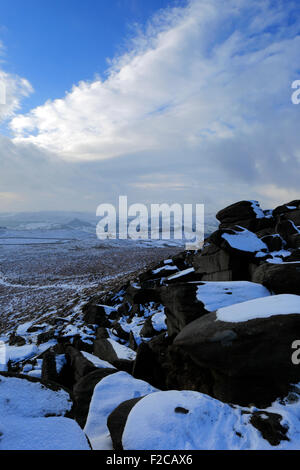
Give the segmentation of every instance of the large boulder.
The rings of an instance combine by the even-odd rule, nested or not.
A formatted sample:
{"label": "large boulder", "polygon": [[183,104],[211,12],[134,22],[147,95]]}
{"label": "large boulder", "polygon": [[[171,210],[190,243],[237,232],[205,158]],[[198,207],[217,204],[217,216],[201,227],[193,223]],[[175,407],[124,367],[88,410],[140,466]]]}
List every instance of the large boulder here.
{"label": "large boulder", "polygon": [[245,281],[226,281],[224,282],[203,282],[180,284],[161,288],[161,297],[164,303],[167,320],[168,333],[170,337],[178,333],[189,323],[202,316],[219,308],[233,304],[256,298],[270,295],[269,291],[261,285]]}
{"label": "large boulder", "polygon": [[[276,403],[276,414],[270,410],[253,411],[223,403],[204,394],[192,391],[179,391],[173,390],[147,395],[135,403],[129,402],[122,404],[115,414],[111,416],[114,427],[112,428],[118,449],[130,450],[181,451],[182,449],[195,450],[262,450],[298,448],[300,441],[299,434],[295,429],[295,415],[297,416],[297,403],[289,407]],[[178,463],[179,457],[164,455],[168,463]],[[129,407],[131,407],[123,430],[123,424]],[[185,464],[189,463],[189,458],[186,454]]]}
{"label": "large boulder", "polygon": [[295,226],[299,227],[300,225],[300,207],[298,210],[294,210],[288,213],[287,215],[288,219],[292,221],[295,225]]}
{"label": "large boulder", "polygon": [[233,225],[239,225],[243,227],[251,230],[257,228],[257,220],[265,218],[265,213],[260,209],[258,201],[239,201],[221,210],[216,214],[216,218],[220,221],[222,227],[229,227]]}
{"label": "large boulder", "polygon": [[160,293],[162,301],[165,307],[165,313],[167,317],[167,322],[168,334],[171,336],[178,333],[181,330],[189,323],[207,312],[205,309],[203,304],[197,298],[197,284],[187,284],[183,283],[160,288]]}
{"label": "large boulder", "polygon": [[84,430],[88,437],[94,450],[112,450],[112,443],[107,426],[107,420],[112,411],[123,402],[130,399],[140,397],[158,391],[147,383],[143,381],[135,379],[125,372],[119,372],[103,379],[95,388],[90,406],[87,421]]}
{"label": "large boulder", "polygon": [[252,275],[252,282],[261,283],[274,293],[279,294],[287,293],[300,295],[300,262],[295,262],[274,263],[264,263],[255,269]]}
{"label": "large boulder", "polygon": [[170,349],[171,362],[169,379],[175,388],[191,388],[211,395],[225,402],[247,405],[254,403],[258,406],[268,406],[274,399],[287,395],[290,385],[300,381],[300,369],[291,360],[291,345],[297,339],[300,328],[300,297],[293,295],[279,295],[266,297],[224,307],[191,323],[184,328],[175,339]]}

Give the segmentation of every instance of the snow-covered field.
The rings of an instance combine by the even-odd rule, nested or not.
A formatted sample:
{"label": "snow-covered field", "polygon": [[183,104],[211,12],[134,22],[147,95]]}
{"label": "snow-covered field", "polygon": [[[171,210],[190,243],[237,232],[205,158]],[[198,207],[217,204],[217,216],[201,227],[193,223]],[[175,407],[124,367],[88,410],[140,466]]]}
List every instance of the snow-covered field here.
{"label": "snow-covered field", "polygon": [[174,254],[182,249],[172,243],[164,242],[113,240],[100,240],[96,238],[95,223],[75,218],[66,223],[57,216],[45,216],[39,222],[36,215],[23,215],[18,217],[9,214],[0,216],[0,333],[11,326],[37,317],[43,319],[54,314],[64,316],[71,312],[78,304],[96,292],[100,291],[123,277]]}

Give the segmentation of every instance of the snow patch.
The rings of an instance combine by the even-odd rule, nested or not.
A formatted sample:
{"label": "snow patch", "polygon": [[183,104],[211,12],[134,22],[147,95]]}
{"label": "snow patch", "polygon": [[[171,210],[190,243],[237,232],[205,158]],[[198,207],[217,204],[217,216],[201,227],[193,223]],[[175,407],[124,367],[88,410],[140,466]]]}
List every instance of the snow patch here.
{"label": "snow patch", "polygon": [[260,298],[221,308],[217,310],[217,320],[225,322],[238,323],[260,318],[267,318],[278,315],[300,314],[300,296],[289,294],[281,294],[268,297]]}
{"label": "snow patch", "polygon": [[124,359],[133,361],[136,357],[136,352],[129,348],[117,342],[112,339],[108,338],[107,340],[109,341],[112,346],[114,350],[117,355],[118,359]]}
{"label": "snow patch", "polygon": [[187,268],[187,269],[180,271],[179,272],[168,277],[168,280],[172,280],[178,278],[179,278],[186,275],[191,273],[195,271],[194,268]]}
{"label": "snow patch", "polygon": [[165,311],[161,311],[156,313],[151,317],[151,320],[154,330],[159,331],[164,331],[167,329],[166,320],[167,318],[164,312]]}
{"label": "snow patch", "polygon": [[108,362],[101,359],[96,356],[89,353],[85,351],[81,351],[81,354],[88,360],[96,367],[101,368],[107,368],[114,369],[115,367]]}
{"label": "snow patch", "polygon": [[223,233],[221,237],[228,242],[231,247],[241,251],[250,252],[268,251],[267,245],[261,240],[252,232],[241,227],[242,231],[237,231],[233,234]]}
{"label": "snow patch", "polygon": [[211,312],[221,308],[231,305],[258,298],[270,296],[270,291],[260,284],[244,281],[225,281],[223,282],[204,282],[206,283],[197,287],[197,300],[202,302],[206,310]]}

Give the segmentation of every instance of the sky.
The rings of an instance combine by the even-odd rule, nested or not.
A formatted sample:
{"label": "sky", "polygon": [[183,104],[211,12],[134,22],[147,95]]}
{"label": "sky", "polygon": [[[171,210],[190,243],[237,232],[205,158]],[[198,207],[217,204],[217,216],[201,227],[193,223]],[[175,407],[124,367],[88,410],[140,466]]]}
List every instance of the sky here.
{"label": "sky", "polygon": [[51,0],[0,0],[0,86],[6,90],[5,104],[0,104],[0,211],[74,210],[95,212],[100,203],[117,203],[119,195],[127,195],[130,203],[203,203],[210,212],[242,199],[257,199],[265,209],[299,197],[300,153],[300,106],[292,103],[292,83],[300,78],[300,9],[296,1],[282,0],[181,0]]}

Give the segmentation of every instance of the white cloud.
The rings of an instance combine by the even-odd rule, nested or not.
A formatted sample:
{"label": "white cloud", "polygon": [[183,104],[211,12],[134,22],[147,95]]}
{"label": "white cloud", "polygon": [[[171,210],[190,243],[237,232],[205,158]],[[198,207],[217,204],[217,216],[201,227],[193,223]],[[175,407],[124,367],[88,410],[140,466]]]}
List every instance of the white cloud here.
{"label": "white cloud", "polygon": [[[81,196],[87,201],[97,197],[96,178],[108,200],[119,194],[146,189],[145,198],[150,199],[161,187],[161,197],[167,198],[171,189],[180,189],[180,197],[221,207],[240,198],[254,198],[261,195],[268,204],[278,199],[272,188],[279,188],[284,195],[297,190],[300,165],[300,137],[298,129],[300,107],[291,104],[291,83],[297,78],[300,43],[299,29],[300,18],[291,15],[293,2],[258,0],[191,0],[186,7],[166,10],[152,21],[145,32],[137,35],[128,53],[114,59],[106,79],[79,83],[63,98],[47,102],[28,113],[15,116],[11,121],[11,128],[15,134],[14,150],[27,156],[29,166],[33,163],[30,154],[41,155],[42,167],[63,168],[66,174],[65,190],[75,202]],[[87,190],[85,195],[79,194],[75,197],[69,186],[75,185],[80,170],[82,184]],[[45,181],[50,177],[46,174],[42,176]],[[263,186],[270,190],[262,191]]]}
{"label": "white cloud", "polygon": [[[26,79],[10,73],[6,72],[3,68],[4,61],[0,59],[0,122],[6,119],[13,117],[16,112],[20,109],[22,99],[30,95],[34,91],[31,85]],[[0,58],[5,54],[5,48],[2,42],[0,40]]]}
{"label": "white cloud", "polygon": [[[105,81],[83,82],[76,86],[62,99],[50,101],[34,109],[29,114],[16,116],[11,123],[17,142],[27,141],[54,152],[64,158],[76,160],[102,159],[144,151],[156,151],[178,147],[196,148],[206,139],[227,139],[243,132],[253,132],[258,124],[271,113],[274,107],[282,97],[283,85],[289,86],[289,75],[299,53],[300,37],[281,38],[281,32],[271,35],[266,32],[266,28],[284,20],[285,12],[278,9],[266,11],[267,2],[254,2],[250,7],[246,1],[229,1],[225,3],[217,0],[203,1],[191,1],[188,7],[171,11],[164,15],[164,21],[152,23],[145,35],[136,39],[134,50],[114,61],[114,65]],[[256,13],[252,21],[244,17]]]}

